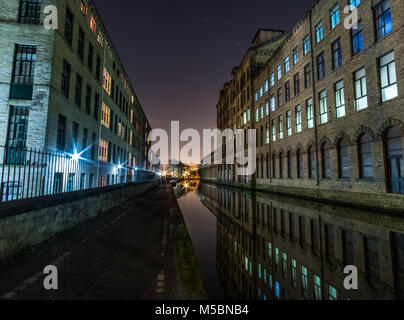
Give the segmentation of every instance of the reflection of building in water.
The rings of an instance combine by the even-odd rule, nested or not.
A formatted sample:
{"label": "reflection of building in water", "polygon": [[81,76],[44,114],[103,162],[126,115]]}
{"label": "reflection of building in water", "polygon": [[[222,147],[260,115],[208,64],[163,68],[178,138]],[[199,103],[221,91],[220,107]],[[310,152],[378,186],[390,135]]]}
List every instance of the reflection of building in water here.
{"label": "reflection of building in water", "polygon": [[[220,278],[225,287],[227,298],[234,299],[318,299],[324,300],[345,299],[387,299],[404,298],[404,221],[397,218],[382,216],[373,213],[340,208],[311,202],[260,194],[254,194],[203,184],[200,189],[202,201],[217,214],[218,225],[217,266]],[[345,277],[343,270],[346,265],[358,266],[359,274],[359,291],[346,291],[343,284]]]}

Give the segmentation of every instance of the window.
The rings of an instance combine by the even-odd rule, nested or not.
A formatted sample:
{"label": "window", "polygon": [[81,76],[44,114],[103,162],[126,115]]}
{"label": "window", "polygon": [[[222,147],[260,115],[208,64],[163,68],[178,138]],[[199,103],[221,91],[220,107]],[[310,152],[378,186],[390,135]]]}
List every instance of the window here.
{"label": "window", "polygon": [[82,0],[81,3],[80,9],[83,15],[85,16],[87,14],[88,10],[88,9],[84,2]]}
{"label": "window", "polygon": [[332,43],[332,47],[333,65],[333,69],[335,69],[341,66],[342,64],[342,56],[341,39],[339,38],[334,42]]}
{"label": "window", "polygon": [[287,56],[284,61],[285,73],[289,72],[290,68],[290,65],[289,56]]}
{"label": "window", "polygon": [[291,111],[288,111],[287,114],[287,135],[290,136],[292,135],[292,123],[291,118],[292,114]]}
{"label": "window", "polygon": [[264,87],[265,89],[265,93],[269,91],[269,82],[267,78],[265,81],[265,86]]}
{"label": "window", "polygon": [[303,42],[303,49],[304,55],[307,55],[310,51],[310,38],[308,34],[304,39]]}
{"label": "window", "polygon": [[323,41],[324,35],[323,30],[323,26],[322,22],[320,22],[316,25],[315,29],[316,33],[316,42],[319,43],[322,39]]}
{"label": "window", "polygon": [[314,122],[313,105],[313,101],[311,98],[306,101],[306,108],[307,124],[307,128],[310,129],[314,127]]}
{"label": "window", "polygon": [[95,35],[96,32],[96,22],[93,16],[91,16],[90,21],[90,28]]}
{"label": "window", "polygon": [[90,114],[91,112],[91,104],[92,88],[88,85],[87,84],[86,93],[86,98],[85,102],[86,110],[87,114]]}
{"label": "window", "polygon": [[315,300],[320,300],[322,299],[321,286],[321,278],[316,275],[314,275],[314,294]]}
{"label": "window", "polygon": [[302,118],[301,105],[297,105],[295,109],[296,132],[296,133],[300,133],[302,130]]}
{"label": "window", "polygon": [[329,300],[337,300],[337,292],[336,288],[332,287],[334,286],[329,285],[328,290],[329,296]]}
{"label": "window", "polygon": [[35,72],[36,54],[37,48],[36,46],[22,45],[17,44],[16,47],[12,80],[14,84],[33,85],[34,81]]}
{"label": "window", "polygon": [[329,154],[330,146],[328,142],[325,143],[324,142],[321,149],[322,159],[322,177],[327,179],[331,178],[330,158],[330,152]]}
{"label": "window", "polygon": [[340,22],[339,10],[339,6],[337,4],[335,7],[334,6],[330,12],[331,24],[331,30],[335,28]]}
{"label": "window", "polygon": [[66,117],[59,115],[58,126],[57,137],[57,141],[56,148],[61,151],[65,151],[66,130]]}
{"label": "window", "polygon": [[267,117],[269,114],[269,102],[267,99],[265,102],[265,113]]}
{"label": "window", "polygon": [[306,267],[302,266],[301,268],[302,278],[302,295],[307,298],[308,296],[308,271]]}
{"label": "window", "polygon": [[300,80],[299,73],[298,73],[294,75],[294,94],[295,96],[299,94],[300,94]]}
{"label": "window", "polygon": [[79,29],[78,46],[78,53],[79,57],[83,60],[84,56],[84,51],[85,35],[84,31],[80,28]]}
{"label": "window", "polygon": [[24,107],[19,107],[11,106],[10,111],[8,127],[7,140],[6,145],[7,149],[7,153],[6,164],[25,164],[25,152],[27,136],[28,128],[29,109]]}
{"label": "window", "polygon": [[256,122],[259,122],[259,108],[256,108]]}
{"label": "window", "polygon": [[275,142],[276,140],[277,135],[276,126],[276,121],[274,120],[272,120],[272,141]]}
{"label": "window", "polygon": [[102,105],[101,123],[104,127],[109,128],[110,128],[111,121],[110,120],[111,111],[109,107],[103,102]]}
{"label": "window", "polygon": [[356,55],[364,50],[364,37],[363,26],[361,21],[359,21],[357,25],[357,28],[352,28],[352,45],[353,55]]}
{"label": "window", "polygon": [[103,87],[106,92],[110,95],[111,95],[111,77],[109,73],[105,67],[104,68],[104,82]]}
{"label": "window", "polygon": [[266,144],[269,144],[270,142],[270,132],[269,123],[267,123],[266,128]]}
{"label": "window", "polygon": [[72,45],[73,31],[73,27],[74,17],[72,13],[68,7],[66,8],[65,27],[64,35],[69,44]]}
{"label": "window", "polygon": [[283,88],[279,87],[277,93],[278,107],[281,107],[282,105],[282,89]]}
{"label": "window", "polygon": [[97,54],[96,63],[96,78],[99,82],[100,81],[101,71],[101,59]]}
{"label": "window", "polygon": [[279,266],[280,260],[280,256],[279,249],[277,248],[275,248],[275,262],[277,267]]}
{"label": "window", "polygon": [[31,24],[39,24],[40,22],[41,6],[41,0],[22,0],[21,2],[19,14],[19,21],[20,23]]}
{"label": "window", "polygon": [[88,55],[88,64],[87,62],[89,70],[92,71],[93,69],[93,61],[94,49],[93,45],[89,42]]}
{"label": "window", "polygon": [[282,270],[283,276],[286,280],[287,276],[287,254],[285,253],[283,253],[282,258]]}
{"label": "window", "polygon": [[343,139],[339,142],[338,147],[339,177],[339,178],[344,179],[349,179],[350,173],[348,151],[348,144],[346,140],[347,139]]}
{"label": "window", "polygon": [[317,174],[316,173],[316,165],[315,150],[313,146],[310,146],[308,150],[308,156],[309,178],[313,179],[316,178]]}
{"label": "window", "polygon": [[275,84],[275,76],[273,72],[270,76],[270,85],[272,88]]}
{"label": "window", "polygon": [[102,48],[103,46],[103,41],[104,43],[103,36],[103,35],[100,31],[98,34],[98,39],[97,37],[98,43],[99,43]]}
{"label": "window", "polygon": [[381,39],[392,31],[392,24],[391,15],[390,0],[381,0],[380,3],[375,6],[374,11],[375,15],[376,33],[377,39]]}
{"label": "window", "polygon": [[297,286],[297,263],[295,259],[292,259],[292,264],[291,275],[292,281],[292,285],[295,289]]}
{"label": "window", "polygon": [[108,158],[108,142],[102,139],[100,141],[100,149],[99,160],[103,162],[107,162]]}
{"label": "window", "polygon": [[77,151],[78,143],[78,139],[79,125],[75,122],[73,122],[72,127],[72,153],[74,153],[74,151]]}
{"label": "window", "polygon": [[285,84],[285,100],[286,102],[290,101],[290,84],[289,79]]}
{"label": "window", "polygon": [[264,106],[262,103],[260,107],[261,115],[261,121],[264,117]]}
{"label": "window", "polygon": [[99,112],[99,104],[100,98],[98,93],[95,94],[94,109],[94,119],[97,120],[98,120]]}
{"label": "window", "polygon": [[272,95],[270,100],[271,110],[271,111],[275,111],[276,107],[276,99],[274,95]]}
{"label": "window", "polygon": [[354,78],[355,76],[355,106],[356,110],[360,110],[364,109],[368,107],[367,94],[366,76],[365,72],[365,68],[363,68],[355,72]]}
{"label": "window", "polygon": [[335,88],[336,106],[336,114],[337,118],[341,118],[341,117],[345,116],[346,112],[345,107],[344,86],[344,82],[341,80],[335,84]]}
{"label": "window", "polygon": [[382,100],[384,102],[394,98],[398,96],[397,81],[396,74],[395,61],[395,57],[394,52],[390,52],[390,53],[380,58],[380,76],[381,80]]}
{"label": "window", "polygon": [[63,60],[62,80],[61,85],[61,90],[62,94],[64,97],[69,98],[70,88],[70,83],[71,65],[65,60]]}
{"label": "window", "polygon": [[258,101],[259,97],[259,93],[257,90],[255,93],[255,101]]}
{"label": "window", "polygon": [[328,122],[328,116],[327,103],[327,99],[326,90],[323,91],[319,93],[320,107],[320,123],[323,124]]}
{"label": "window", "polygon": [[373,178],[373,164],[372,147],[373,141],[372,137],[366,134],[363,134],[359,141],[359,147],[360,169],[360,178],[364,179],[368,179]]}
{"label": "window", "polygon": [[299,52],[297,46],[293,51],[293,62],[295,66],[299,61]]}
{"label": "window", "polygon": [[282,76],[282,69],[280,65],[279,65],[277,69],[277,79],[280,80]]}
{"label": "window", "polygon": [[299,178],[299,179],[303,178],[303,171],[304,173],[303,164],[303,158],[301,149],[299,148],[296,153],[296,157],[297,171],[297,178]]}
{"label": "window", "polygon": [[360,4],[360,0],[350,0],[351,11]]}
{"label": "window", "polygon": [[307,89],[311,87],[311,64],[309,64],[304,67],[304,68],[305,88]]}
{"label": "window", "polygon": [[325,76],[325,65],[324,54],[322,51],[317,57],[317,76],[319,80],[323,79]]}
{"label": "window", "polygon": [[283,117],[281,114],[278,118],[279,139],[283,139]]}
{"label": "window", "polygon": [[76,106],[80,108],[81,107],[82,95],[82,78],[78,73],[76,76],[75,99],[75,102]]}

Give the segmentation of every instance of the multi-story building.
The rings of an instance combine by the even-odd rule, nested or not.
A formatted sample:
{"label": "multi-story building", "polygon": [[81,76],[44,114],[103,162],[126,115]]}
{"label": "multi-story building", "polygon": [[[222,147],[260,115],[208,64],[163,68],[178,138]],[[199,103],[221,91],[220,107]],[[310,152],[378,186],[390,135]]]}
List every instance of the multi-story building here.
{"label": "multi-story building", "polygon": [[[404,136],[404,66],[403,62],[404,46],[400,40],[404,35],[404,6],[401,0],[319,0],[286,37],[253,80],[253,90],[256,94],[251,115],[254,121],[251,127],[257,130],[257,171],[248,184],[234,178],[230,179],[226,170],[231,170],[231,166],[206,167],[202,171],[202,177],[216,176],[223,182],[248,187],[274,192],[328,200],[345,202],[390,210],[404,208],[404,160],[403,156]],[[346,21],[355,9],[360,19],[354,28],[346,28]],[[218,107],[219,121],[224,113],[222,94]],[[229,122],[229,128],[243,128],[237,121]],[[218,121],[219,128],[224,129],[223,122]],[[269,81],[269,89],[261,92]]]}
{"label": "multi-story building", "polygon": [[[384,219],[380,216],[375,219],[374,213],[350,208],[343,210],[335,206],[288,197],[267,194],[257,192],[253,197],[250,192],[209,184],[202,184],[200,190],[202,201],[217,217],[217,268],[220,280],[224,287],[225,297],[229,299],[272,300],[381,300],[402,299],[404,295],[404,262],[403,258],[404,242],[404,226],[401,217]],[[358,273],[358,290],[349,290],[344,283],[348,274],[343,272],[347,266],[356,266]]]}
{"label": "multi-story building", "polygon": [[[137,168],[150,169],[148,158],[149,144],[148,135],[151,128],[122,63],[92,0],[0,0],[0,103],[0,145],[6,148],[1,150],[6,165],[23,164],[26,159],[19,160],[27,155],[15,150],[35,148],[80,156],[93,164],[93,171],[81,177],[80,188],[109,185],[131,180]],[[53,177],[45,177],[61,185],[74,183],[72,174],[62,170]],[[45,28],[44,20],[56,8],[57,10],[57,30]],[[55,6],[49,13],[45,8],[51,5]],[[56,188],[64,191],[63,187]]]}

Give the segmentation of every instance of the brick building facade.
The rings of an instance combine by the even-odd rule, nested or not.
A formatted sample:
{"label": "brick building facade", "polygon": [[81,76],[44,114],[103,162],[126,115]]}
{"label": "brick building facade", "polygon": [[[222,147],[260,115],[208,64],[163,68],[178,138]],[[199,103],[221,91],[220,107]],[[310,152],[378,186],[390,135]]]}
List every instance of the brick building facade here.
{"label": "brick building facade", "polygon": [[[72,154],[78,153],[96,167],[96,171],[88,174],[86,187],[102,186],[127,181],[129,176],[133,176],[137,168],[151,169],[148,159],[150,125],[128,77],[93,1],[89,0],[0,0],[0,105],[0,146],[26,149],[31,148],[43,149]],[[45,9],[49,5],[56,6],[58,13],[58,30],[49,30],[44,27]],[[13,155],[2,155],[7,163]]]}
{"label": "brick building facade", "polygon": [[[404,48],[400,40],[404,35],[404,6],[400,0],[371,0],[341,1],[321,0],[315,2],[312,8],[284,39],[254,75],[251,93],[254,97],[250,127],[257,130],[257,172],[247,181],[228,173],[235,171],[235,166],[225,165],[216,167],[202,166],[202,177],[213,181],[217,176],[222,182],[269,191],[388,209],[399,209],[404,207],[404,163],[403,155],[404,143],[404,114],[403,103],[404,81]],[[227,83],[220,95],[218,107],[218,125],[220,129],[230,128],[245,129],[243,125],[231,120],[227,125],[221,121],[224,111],[223,97],[228,88]],[[350,13],[344,13],[344,8],[349,5],[351,12],[356,8],[359,19],[357,28],[345,28],[344,23]]]}

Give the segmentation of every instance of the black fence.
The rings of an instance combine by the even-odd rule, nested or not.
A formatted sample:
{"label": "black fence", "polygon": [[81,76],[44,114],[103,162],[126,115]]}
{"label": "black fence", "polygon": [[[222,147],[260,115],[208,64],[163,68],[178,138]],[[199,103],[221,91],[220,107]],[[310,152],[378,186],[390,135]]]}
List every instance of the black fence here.
{"label": "black fence", "polygon": [[0,147],[0,179],[1,183],[0,198],[0,202],[6,202],[72,192],[82,190],[126,183],[131,182],[141,182],[156,179],[157,173],[151,171],[120,165],[95,161],[90,161],[81,157],[79,154],[74,154],[64,153],[46,150],[19,148],[14,148]]}

